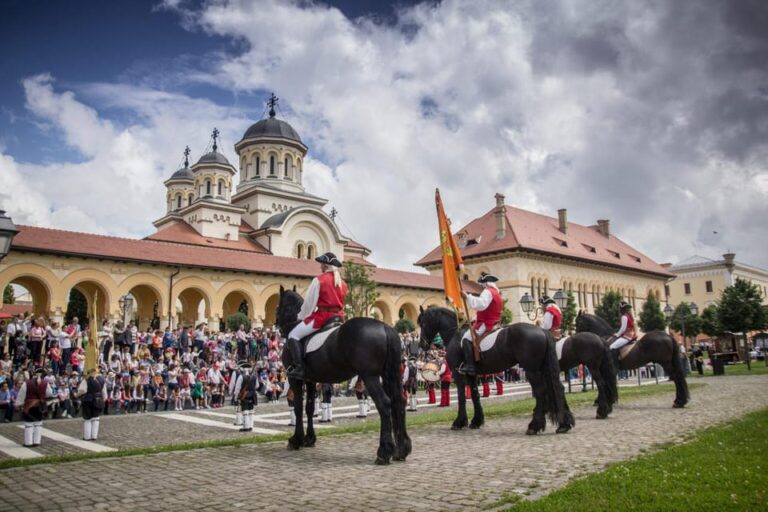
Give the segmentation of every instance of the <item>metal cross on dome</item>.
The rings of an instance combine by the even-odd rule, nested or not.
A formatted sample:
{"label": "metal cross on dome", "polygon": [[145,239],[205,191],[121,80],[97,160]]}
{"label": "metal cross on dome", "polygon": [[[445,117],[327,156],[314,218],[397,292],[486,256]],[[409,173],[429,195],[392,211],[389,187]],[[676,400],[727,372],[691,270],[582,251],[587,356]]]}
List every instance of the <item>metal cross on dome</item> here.
{"label": "metal cross on dome", "polygon": [[274,118],[276,114],[275,110],[275,106],[278,104],[279,98],[275,96],[273,92],[267,102],[267,104],[270,108],[269,113],[270,118]]}
{"label": "metal cross on dome", "polygon": [[216,152],[217,150],[217,139],[220,133],[218,129],[216,128],[215,127],[212,133],[213,143],[213,151]]}
{"label": "metal cross on dome", "polygon": [[188,167],[188,158],[191,152],[189,147],[187,146],[186,146],[184,151],[185,161],[184,159],[184,164],[185,168]]}

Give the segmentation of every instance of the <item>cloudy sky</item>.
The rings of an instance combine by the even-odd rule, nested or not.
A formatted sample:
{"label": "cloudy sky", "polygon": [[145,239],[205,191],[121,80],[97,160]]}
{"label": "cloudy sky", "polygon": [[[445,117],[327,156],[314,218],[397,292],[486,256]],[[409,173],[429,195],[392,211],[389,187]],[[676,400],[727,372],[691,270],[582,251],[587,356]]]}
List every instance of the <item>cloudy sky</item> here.
{"label": "cloudy sky", "polygon": [[214,125],[222,132],[224,152],[235,163],[233,146],[250,124],[263,117],[265,97],[273,90],[281,99],[279,116],[293,124],[311,150],[304,171],[308,191],[327,198],[340,213],[342,231],[373,249],[376,264],[405,269],[437,244],[433,192],[439,186],[452,221],[461,225],[493,208],[495,192],[505,193],[508,204],[555,216],[557,208],[568,208],[569,220],[588,225],[607,217],[615,234],[659,262],[675,262],[695,254],[716,258],[729,249],[742,261],[768,269],[768,2],[761,0],[569,0],[400,2],[358,1],[72,1],[11,0],[4,2],[0,26],[0,203],[18,223],[135,237],[146,236],[165,209],[163,180],[179,166],[185,144],[198,156],[204,152]]}

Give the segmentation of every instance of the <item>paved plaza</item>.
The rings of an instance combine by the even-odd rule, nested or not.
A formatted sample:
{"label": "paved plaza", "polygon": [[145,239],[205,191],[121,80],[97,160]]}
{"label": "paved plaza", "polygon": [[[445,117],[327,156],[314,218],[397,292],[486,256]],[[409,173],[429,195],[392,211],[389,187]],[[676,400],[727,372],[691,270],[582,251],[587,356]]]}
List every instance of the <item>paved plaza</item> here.
{"label": "paved plaza", "polygon": [[[287,452],[284,442],[180,452],[29,467],[2,471],[0,508],[4,510],[138,510],[182,508],[213,510],[249,509],[294,511],[317,510],[474,510],[491,504],[507,493],[521,493],[534,499],[566,484],[570,479],[602,469],[608,463],[633,457],[657,443],[681,441],[688,433],[768,406],[768,377],[699,378],[706,386],[694,390],[690,406],[682,410],[671,408],[672,394],[663,394],[619,404],[610,420],[595,421],[592,408],[576,408],[577,427],[570,433],[556,436],[550,431],[534,438],[523,435],[528,417],[514,417],[492,420],[480,431],[452,432],[447,424],[411,429],[414,450],[407,462],[383,467],[372,465],[378,437],[370,433],[320,438],[316,448]],[[175,436],[177,441],[203,438],[198,432],[212,430],[204,425],[147,415],[139,418],[110,418],[104,429],[104,444],[113,444],[109,430],[121,420],[149,425],[151,431],[135,432],[135,436],[157,435],[163,443]],[[459,485],[449,468],[461,466],[468,477]],[[48,482],[67,483],[54,493],[40,492]],[[288,483],[297,478],[304,491],[294,492],[299,486]],[[71,422],[72,436],[81,423]],[[9,435],[7,426],[1,435]]]}

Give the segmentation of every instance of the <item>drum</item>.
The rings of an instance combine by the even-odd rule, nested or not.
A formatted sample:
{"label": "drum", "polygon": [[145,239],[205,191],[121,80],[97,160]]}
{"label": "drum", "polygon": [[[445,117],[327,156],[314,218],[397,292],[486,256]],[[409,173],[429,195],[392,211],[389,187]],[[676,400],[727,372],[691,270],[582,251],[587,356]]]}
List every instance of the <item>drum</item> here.
{"label": "drum", "polygon": [[421,373],[424,380],[428,382],[436,382],[440,380],[440,376],[439,373],[440,369],[440,365],[433,362],[425,363],[421,369]]}

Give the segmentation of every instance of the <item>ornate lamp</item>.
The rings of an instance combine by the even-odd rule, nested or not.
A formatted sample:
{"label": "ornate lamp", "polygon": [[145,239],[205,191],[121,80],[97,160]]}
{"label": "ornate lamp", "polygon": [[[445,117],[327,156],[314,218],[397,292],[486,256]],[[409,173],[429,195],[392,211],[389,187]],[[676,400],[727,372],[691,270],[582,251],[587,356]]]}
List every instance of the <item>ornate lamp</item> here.
{"label": "ornate lamp", "polygon": [[663,311],[666,319],[669,321],[671,319],[674,312],[674,309],[667,303]]}
{"label": "ornate lamp", "polygon": [[694,303],[693,302],[689,304],[689,308],[691,315],[696,316],[699,314],[698,306]]}
{"label": "ornate lamp", "polygon": [[11,218],[6,215],[4,210],[0,210],[0,261],[9,253],[12,241],[15,236],[19,231],[18,230],[12,221]]}
{"label": "ornate lamp", "polygon": [[565,294],[561,288],[552,297],[558,307],[562,310],[567,306],[568,298],[566,294]]}
{"label": "ornate lamp", "polygon": [[[523,311],[528,317],[532,322],[537,317],[538,313],[538,307],[535,299],[526,292],[520,300],[519,303]],[[533,313],[533,316],[530,315]]]}

